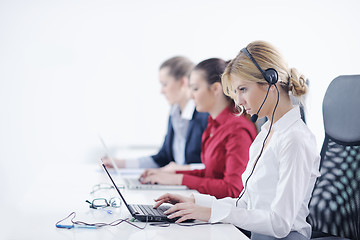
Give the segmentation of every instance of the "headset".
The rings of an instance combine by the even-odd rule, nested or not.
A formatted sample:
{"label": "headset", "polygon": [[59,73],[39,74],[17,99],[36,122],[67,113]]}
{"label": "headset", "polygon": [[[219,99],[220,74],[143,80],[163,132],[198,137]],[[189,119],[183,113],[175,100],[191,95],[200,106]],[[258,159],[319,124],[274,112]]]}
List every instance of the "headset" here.
{"label": "headset", "polygon": [[247,56],[253,63],[258,69],[261,73],[266,81],[268,82],[269,86],[265,97],[261,105],[256,114],[255,114],[251,116],[251,120],[254,124],[256,122],[258,118],[258,114],[260,111],[267,98],[271,85],[275,85],[276,86],[277,81],[278,83],[278,74],[276,70],[272,68],[269,68],[264,71],[258,64],[247,49],[248,48],[244,48],[240,51],[246,54]]}
{"label": "headset", "polygon": [[256,122],[258,118],[258,114],[260,111],[267,98],[270,89],[272,85],[274,85],[277,91],[277,101],[273,111],[270,125],[269,130],[263,142],[263,144],[260,152],[255,162],[251,172],[247,179],[246,179],[243,191],[241,193],[238,198],[236,202],[236,207],[238,203],[238,202],[244,194],[246,189],[249,178],[251,177],[255,169],[255,167],[264,150],[265,143],[271,131],[271,130],[273,123],[273,118],[277,107],[279,102],[279,91],[276,84],[278,81],[278,74],[276,70],[272,68],[269,68],[264,71],[258,64],[247,49],[248,48],[244,48],[240,51],[242,52],[249,58],[258,69],[261,73],[269,85],[266,95],[263,101],[256,114],[255,114],[251,116],[251,120],[254,124]]}

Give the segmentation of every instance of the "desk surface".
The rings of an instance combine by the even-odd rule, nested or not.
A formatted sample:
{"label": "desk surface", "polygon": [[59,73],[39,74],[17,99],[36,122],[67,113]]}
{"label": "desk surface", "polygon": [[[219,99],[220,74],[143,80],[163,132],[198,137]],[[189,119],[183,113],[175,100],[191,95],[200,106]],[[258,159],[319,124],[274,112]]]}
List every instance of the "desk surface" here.
{"label": "desk surface", "polygon": [[[55,223],[69,215],[72,212],[76,212],[77,215],[75,219],[88,222],[110,222],[116,219],[132,217],[124,205],[120,208],[112,208],[114,214],[109,214],[104,211],[91,209],[85,200],[89,200],[99,197],[104,197],[109,198],[118,196],[115,190],[103,190],[94,194],[90,194],[93,186],[99,183],[110,183],[108,178],[98,165],[84,164],[73,165],[49,165],[44,167],[42,171],[33,182],[29,188],[24,190],[24,197],[17,202],[15,208],[7,218],[6,224],[8,225],[5,239],[88,239],[172,239],[198,239],[220,239],[225,237],[228,239],[249,239],[231,224],[206,225],[187,227],[172,224],[168,227],[147,226],[144,230],[138,229],[126,223],[122,223],[114,227],[105,227],[98,229],[59,229],[55,227]],[[153,204],[153,199],[166,192],[161,190],[131,190],[123,189],[125,199],[130,203]],[[189,195],[194,191],[188,190],[181,190],[176,192]],[[120,176],[114,175],[115,181],[121,183],[122,181]],[[143,227],[146,223],[136,222],[134,223]]]}

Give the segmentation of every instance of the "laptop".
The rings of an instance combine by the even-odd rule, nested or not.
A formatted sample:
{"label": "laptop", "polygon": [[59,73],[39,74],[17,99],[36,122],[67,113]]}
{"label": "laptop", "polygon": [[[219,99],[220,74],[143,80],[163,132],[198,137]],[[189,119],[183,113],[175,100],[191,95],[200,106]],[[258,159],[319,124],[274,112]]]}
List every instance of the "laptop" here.
{"label": "laptop", "polygon": [[[148,183],[150,184],[144,184],[139,181],[138,176],[127,176],[123,176],[123,179],[128,189],[135,190],[184,190],[188,189],[187,186],[181,185],[170,185],[158,184],[154,184]],[[121,173],[126,171],[123,171],[119,170],[114,160],[114,159],[110,153],[109,150],[102,137],[99,134],[99,138],[106,153],[115,170],[118,175],[124,175]]]}
{"label": "laptop", "polygon": [[175,222],[175,221],[180,218],[169,219],[166,214],[164,214],[165,211],[171,207],[172,206],[166,205],[162,205],[160,206],[156,209],[154,209],[152,205],[142,205],[128,204],[118,188],[110,174],[104,164],[102,162],[102,166],[106,173],[110,179],[115,189],[116,189],[127,208],[132,216],[133,217],[138,220],[144,222]]}
{"label": "laptop", "polygon": [[108,154],[110,153],[108,148],[103,139],[101,136],[102,135],[98,135],[100,142],[101,140],[102,145],[105,150],[105,152],[107,156],[110,160],[111,163],[117,174],[120,174],[120,171],[117,166],[113,158],[112,159],[112,155]]}
{"label": "laptop", "polygon": [[146,184],[141,183],[138,177],[124,177],[123,179],[128,189],[135,190],[184,190],[188,189],[187,186],[181,185],[172,185],[158,184],[144,183]]}

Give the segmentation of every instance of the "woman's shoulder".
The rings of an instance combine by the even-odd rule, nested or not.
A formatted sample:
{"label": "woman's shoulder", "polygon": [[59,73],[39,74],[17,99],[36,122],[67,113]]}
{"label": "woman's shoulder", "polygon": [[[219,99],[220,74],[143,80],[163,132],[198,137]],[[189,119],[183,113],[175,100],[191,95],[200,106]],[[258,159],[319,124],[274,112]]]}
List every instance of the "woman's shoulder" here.
{"label": "woman's shoulder", "polygon": [[250,122],[252,121],[244,115],[238,115],[234,113],[230,113],[229,120],[229,124],[236,124],[236,127],[246,127],[255,128],[255,127],[254,123]]}
{"label": "woman's shoulder", "polygon": [[195,108],[193,115],[193,119],[206,119],[207,121],[209,114],[206,112],[198,112]]}
{"label": "woman's shoulder", "polygon": [[201,125],[205,125],[206,126],[208,122],[209,114],[206,112],[199,112],[195,110],[194,111],[193,118],[189,121],[196,122],[197,122],[201,124]]}
{"label": "woman's shoulder", "polygon": [[300,119],[293,124],[287,129],[278,136],[280,142],[288,144],[295,144],[299,146],[312,146],[316,145],[315,135],[311,132],[307,125]]}
{"label": "woman's shoulder", "polygon": [[252,139],[256,138],[257,132],[254,122],[253,124],[248,118],[243,115],[238,116],[234,113],[231,113],[228,120],[226,122],[223,127],[224,128],[228,128],[233,135],[241,135],[245,133],[246,133],[251,136]]}
{"label": "woman's shoulder", "polygon": [[[294,123],[286,132],[282,132],[277,135],[277,140],[273,148],[278,155],[278,159],[284,162],[299,164],[308,164],[308,166],[313,166],[318,170],[318,165],[313,163],[319,162],[320,157],[319,152],[317,148],[316,140],[314,135],[301,119]],[[294,159],[298,159],[295,162]]]}

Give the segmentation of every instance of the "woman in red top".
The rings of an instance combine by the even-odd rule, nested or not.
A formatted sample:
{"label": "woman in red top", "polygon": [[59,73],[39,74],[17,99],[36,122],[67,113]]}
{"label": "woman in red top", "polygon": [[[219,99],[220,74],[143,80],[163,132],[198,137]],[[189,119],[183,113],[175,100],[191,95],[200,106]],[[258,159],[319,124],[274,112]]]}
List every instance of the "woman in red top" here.
{"label": "woman in red top", "polygon": [[146,170],[142,176],[142,183],[148,182],[162,184],[167,184],[184,185],[201,193],[213,195],[217,198],[232,197],[237,197],[240,193],[243,187],[241,177],[246,167],[249,157],[249,148],[256,136],[256,130],[254,124],[242,115],[236,117],[233,100],[224,95],[221,83],[221,76],[227,64],[224,60],[216,58],[212,58],[201,62],[195,67],[190,76],[190,86],[197,111],[202,112],[207,112],[210,114],[207,127],[202,136],[201,159],[206,168],[199,170],[167,172],[156,169]]}

